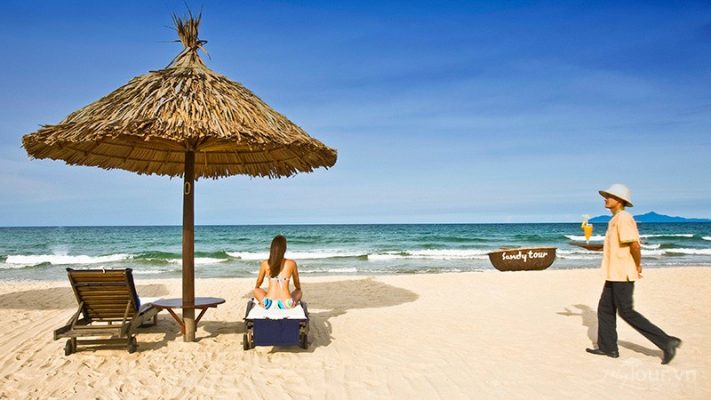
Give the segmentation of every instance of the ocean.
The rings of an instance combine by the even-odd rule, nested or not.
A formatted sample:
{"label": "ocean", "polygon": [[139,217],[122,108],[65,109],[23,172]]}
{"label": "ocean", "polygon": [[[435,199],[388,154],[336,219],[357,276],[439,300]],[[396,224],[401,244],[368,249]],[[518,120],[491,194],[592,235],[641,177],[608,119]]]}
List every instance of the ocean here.
{"label": "ocean", "polygon": [[[584,240],[579,223],[536,224],[415,224],[393,225],[276,225],[254,226],[197,226],[195,230],[195,277],[255,277],[260,261],[267,257],[271,239],[277,234],[286,235],[288,242],[287,257],[296,259],[301,275],[433,273],[493,270],[486,253],[501,247],[553,246],[558,248],[556,262],[548,269],[564,269],[598,267],[602,253],[589,251],[568,243],[572,240]],[[67,268],[133,268],[134,274],[160,278],[181,277],[181,226],[144,226],[138,227],[20,227],[0,228],[0,280],[44,280],[65,279]],[[711,223],[639,223],[643,244],[643,265],[647,267],[711,265]],[[596,224],[591,241],[602,242],[607,225]]]}

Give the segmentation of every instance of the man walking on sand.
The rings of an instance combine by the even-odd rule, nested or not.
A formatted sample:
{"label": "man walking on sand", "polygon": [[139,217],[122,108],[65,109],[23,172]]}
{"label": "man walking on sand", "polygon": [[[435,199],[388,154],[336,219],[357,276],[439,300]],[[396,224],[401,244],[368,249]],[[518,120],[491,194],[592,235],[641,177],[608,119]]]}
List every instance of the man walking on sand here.
{"label": "man walking on sand", "polygon": [[633,300],[634,282],[642,277],[641,250],[639,235],[636,224],[631,214],[624,207],[632,207],[630,190],[623,184],[613,184],[609,189],[598,191],[605,199],[605,208],[609,209],[613,215],[608,224],[603,250],[603,257],[601,267],[605,282],[597,310],[598,322],[598,348],[594,349],[586,348],[587,353],[615,358],[619,357],[616,327],[616,312],[621,318],[663,351],[662,364],[668,364],[674,357],[677,349],[682,343],[680,339],[668,335],[632,308]]}

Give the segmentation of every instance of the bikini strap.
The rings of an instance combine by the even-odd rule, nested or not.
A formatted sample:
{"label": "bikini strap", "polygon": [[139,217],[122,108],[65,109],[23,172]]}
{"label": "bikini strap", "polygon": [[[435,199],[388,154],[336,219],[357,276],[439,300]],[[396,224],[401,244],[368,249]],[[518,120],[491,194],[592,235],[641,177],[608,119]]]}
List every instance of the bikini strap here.
{"label": "bikini strap", "polygon": [[278,275],[275,277],[269,277],[270,281],[272,279],[276,280],[280,288],[283,287],[283,283],[285,282],[289,283],[288,282],[290,278],[288,277],[283,277]]}

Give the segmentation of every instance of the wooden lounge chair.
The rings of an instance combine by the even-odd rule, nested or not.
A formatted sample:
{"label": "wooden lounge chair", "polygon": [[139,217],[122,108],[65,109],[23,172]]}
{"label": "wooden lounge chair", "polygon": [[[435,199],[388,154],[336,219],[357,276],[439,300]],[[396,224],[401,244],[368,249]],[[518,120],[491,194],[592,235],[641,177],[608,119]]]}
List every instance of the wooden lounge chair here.
{"label": "wooden lounge chair", "polygon": [[[160,310],[150,304],[141,305],[133,282],[132,269],[105,270],[101,269],[89,270],[75,270],[67,267],[68,277],[78,303],[78,308],[67,324],[54,331],[54,340],[68,338],[65,347],[65,356],[76,352],[78,344],[87,345],[126,345],[129,353],[136,352],[137,342],[135,337],[137,328],[150,320],[155,324],[157,315]],[[91,339],[79,340],[80,337],[94,337]]]}

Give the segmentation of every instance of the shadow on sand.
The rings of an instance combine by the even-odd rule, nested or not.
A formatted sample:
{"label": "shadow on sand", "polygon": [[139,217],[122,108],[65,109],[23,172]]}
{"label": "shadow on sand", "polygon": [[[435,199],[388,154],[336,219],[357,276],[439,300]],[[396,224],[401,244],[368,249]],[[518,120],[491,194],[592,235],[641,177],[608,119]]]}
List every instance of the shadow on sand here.
{"label": "shadow on sand", "polygon": [[577,316],[581,317],[581,321],[583,326],[587,327],[587,335],[593,345],[597,342],[597,331],[598,327],[597,320],[597,316],[596,312],[590,307],[586,305],[581,304],[577,304],[572,307],[578,309],[578,312],[571,311],[567,306],[565,309],[565,311],[556,313],[565,316]]}
{"label": "shadow on sand", "polygon": [[[390,307],[414,301],[418,298],[417,294],[409,290],[390,285],[371,278],[326,282],[303,283],[304,300],[309,306],[310,318],[309,348],[305,350],[298,348],[274,348],[271,352],[296,352],[313,351],[317,347],[329,345],[333,339],[332,319],[345,314],[351,310],[360,309]],[[0,295],[0,309],[46,310],[73,309],[78,305],[71,287],[56,287],[7,293]],[[150,351],[166,346],[169,342],[182,339],[178,326],[169,314],[161,312],[157,319],[157,324],[140,329],[138,339],[139,346],[138,351]],[[241,336],[246,331],[244,321],[216,321],[204,320],[198,325],[207,332],[208,336],[201,336],[195,339],[200,341],[217,337],[221,334],[237,334]],[[141,297],[161,297],[170,294],[165,286],[158,284],[136,285],[137,290]],[[156,342],[141,342],[140,332],[162,334],[163,338]],[[243,313],[252,294],[249,290],[240,297],[245,301],[239,305],[228,305],[232,307],[239,307]],[[72,315],[68,311],[67,318]]]}
{"label": "shadow on sand", "polygon": [[[582,325],[587,328],[587,335],[593,346],[597,344],[597,331],[598,327],[596,311],[586,305],[579,304],[572,306],[579,310],[579,312],[575,312],[566,307],[565,311],[556,313],[565,316],[580,316],[582,321]],[[618,345],[625,348],[644,355],[655,357],[662,357],[663,355],[662,350],[652,349],[633,343],[626,341],[618,341]]]}
{"label": "shadow on sand", "polygon": [[[78,305],[73,290],[67,283],[67,287],[59,287],[18,291],[0,295],[0,309],[31,310],[36,310],[40,311],[68,309],[66,319],[70,318]],[[139,352],[158,348],[177,338],[179,334],[179,330],[175,328],[176,324],[167,313],[158,317],[158,323],[152,326],[140,328],[138,338]],[[158,284],[149,284],[145,285],[135,285],[140,297],[160,297],[170,294],[165,285]],[[165,335],[160,342],[154,343],[141,342],[140,333],[160,333]],[[109,345],[96,347],[80,347],[78,352],[92,352],[102,349],[124,349],[126,346],[113,346]]]}
{"label": "shadow on sand", "polygon": [[[67,287],[60,287],[20,291],[2,294],[0,296],[0,309],[44,310],[49,310],[71,308],[76,308],[78,304],[72,289],[67,282]],[[136,285],[136,289],[140,297],[161,297],[169,293],[164,285],[156,284],[151,284],[147,285]],[[67,318],[72,315],[70,313]]]}

